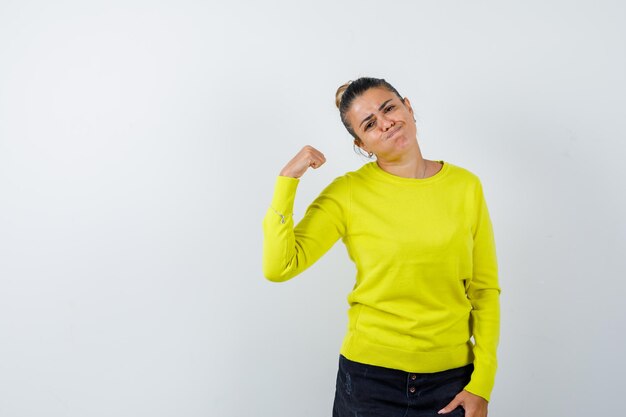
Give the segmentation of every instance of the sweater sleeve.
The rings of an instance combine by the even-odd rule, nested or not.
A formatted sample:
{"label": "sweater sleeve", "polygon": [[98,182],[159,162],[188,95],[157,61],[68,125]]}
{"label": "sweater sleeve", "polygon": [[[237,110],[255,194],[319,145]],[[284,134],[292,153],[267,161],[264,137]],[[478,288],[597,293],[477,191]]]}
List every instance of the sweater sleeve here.
{"label": "sweater sleeve", "polygon": [[496,352],[499,339],[500,320],[498,271],[494,235],[490,218],[481,183],[479,181],[475,190],[474,201],[476,209],[476,215],[473,230],[473,275],[468,285],[467,294],[472,306],[471,317],[471,324],[474,341],[474,369],[471,380],[465,389],[474,394],[482,397],[489,401],[491,392],[493,388],[497,366]]}
{"label": "sweater sleeve", "polygon": [[279,282],[285,281],[299,274],[313,264],[336,243],[338,239],[344,235],[346,230],[347,194],[347,177],[338,177],[320,193],[318,197],[309,205],[304,216],[295,227],[292,214],[296,191],[299,179],[289,177],[279,176],[276,182],[271,205],[268,209],[263,222],[263,274],[269,280]]}

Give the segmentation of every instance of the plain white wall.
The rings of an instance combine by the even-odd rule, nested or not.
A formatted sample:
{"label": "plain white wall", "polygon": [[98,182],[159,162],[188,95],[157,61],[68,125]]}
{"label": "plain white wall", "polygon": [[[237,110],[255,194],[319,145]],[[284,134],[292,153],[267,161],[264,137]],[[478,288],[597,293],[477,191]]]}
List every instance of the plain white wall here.
{"label": "plain white wall", "polygon": [[312,268],[286,284],[266,282],[261,273],[261,225],[279,169],[306,143],[323,150],[329,163],[302,178],[296,202],[296,220],[329,180],[366,162],[355,154],[334,106],[334,90],[345,81],[364,75],[384,77],[411,99],[418,116],[419,139],[425,158],[446,160],[475,172],[483,181],[496,235],[502,289],[502,330],[499,371],[490,409],[490,416],[582,416],[613,414],[621,410],[626,316],[623,307],[626,237],[625,204],[626,59],[622,1],[400,1],[267,1],[261,2],[175,1],[1,1],[0,8],[0,417],[168,416],[330,416],[339,348],[346,324],[346,296],[353,284],[355,270],[340,242]]}

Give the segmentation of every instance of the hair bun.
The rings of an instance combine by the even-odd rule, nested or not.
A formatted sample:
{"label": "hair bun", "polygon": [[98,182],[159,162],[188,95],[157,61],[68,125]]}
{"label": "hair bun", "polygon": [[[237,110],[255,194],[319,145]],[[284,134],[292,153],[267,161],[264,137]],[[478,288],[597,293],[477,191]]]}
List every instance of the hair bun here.
{"label": "hair bun", "polygon": [[352,80],[350,80],[339,87],[336,92],[335,101],[337,108],[340,108],[341,101],[344,93],[348,87],[352,82]]}

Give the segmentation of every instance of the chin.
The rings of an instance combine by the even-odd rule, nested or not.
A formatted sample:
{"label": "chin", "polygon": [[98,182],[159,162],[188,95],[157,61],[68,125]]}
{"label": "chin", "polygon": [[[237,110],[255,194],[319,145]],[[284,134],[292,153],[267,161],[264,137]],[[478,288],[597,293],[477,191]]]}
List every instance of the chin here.
{"label": "chin", "polygon": [[409,147],[414,142],[404,135],[398,135],[397,137],[392,139],[393,142],[396,147],[399,146],[403,148]]}

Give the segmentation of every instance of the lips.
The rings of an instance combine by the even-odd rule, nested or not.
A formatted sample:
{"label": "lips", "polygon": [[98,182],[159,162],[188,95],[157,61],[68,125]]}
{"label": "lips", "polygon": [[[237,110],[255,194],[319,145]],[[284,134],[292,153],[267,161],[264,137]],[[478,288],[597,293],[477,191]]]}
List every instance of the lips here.
{"label": "lips", "polygon": [[387,134],[386,139],[387,140],[391,139],[401,128],[401,126],[397,126],[399,127],[393,129],[392,131]]}

